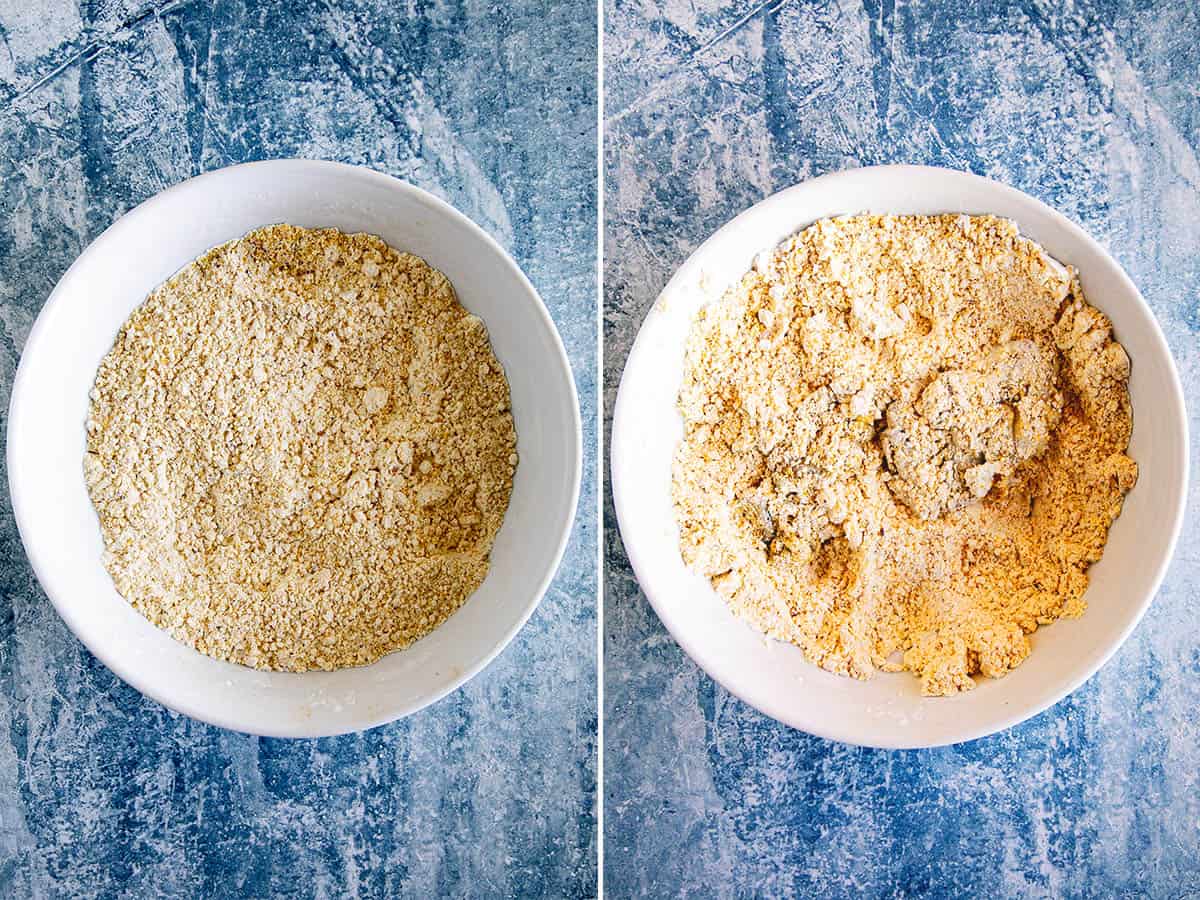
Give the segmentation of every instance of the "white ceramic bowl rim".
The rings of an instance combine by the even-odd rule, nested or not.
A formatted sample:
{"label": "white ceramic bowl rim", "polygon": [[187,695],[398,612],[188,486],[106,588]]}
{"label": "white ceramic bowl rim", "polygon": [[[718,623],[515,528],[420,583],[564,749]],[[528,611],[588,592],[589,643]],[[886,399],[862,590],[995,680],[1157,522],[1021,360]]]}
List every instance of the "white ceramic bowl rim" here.
{"label": "white ceramic bowl rim", "polygon": [[[929,166],[889,165],[840,171],[802,182],[768,197],[734,218],[699,246],[672,277],[648,313],[629,353],[614,409],[611,443],[611,475],[615,509],[627,557],[649,602],[682,649],[727,691],[775,719],[818,736],[853,744],[897,749],[938,746],[970,740],[1012,727],[1055,704],[1089,679],[1114,653],[1135,628],[1161,585],[1183,522],[1188,477],[1187,420],[1182,391],[1169,347],[1148,305],[1121,267],[1081,228],[1044,203],[1013,188],[974,174]],[[682,356],[681,339],[698,307],[719,298],[728,286],[752,266],[753,253],[767,249],[822,217],[863,212],[996,212],[979,204],[979,196],[995,197],[995,206],[1006,205],[1059,230],[1107,262],[1120,292],[1136,299],[1139,314],[1147,320],[1151,353],[1167,367],[1158,409],[1176,447],[1163,477],[1178,477],[1174,497],[1158,511],[1165,520],[1168,538],[1158,547],[1147,589],[1134,599],[1122,629],[1033,702],[1005,700],[988,720],[940,725],[932,738],[899,717],[891,724],[814,716],[787,686],[765,684],[763,675],[739,670],[726,658],[722,635],[751,628],[734,618],[703,577],[686,574],[677,550],[678,528],[664,522],[659,500],[648,513],[645,497],[654,491],[643,474],[648,465],[655,468],[654,478],[663,479],[660,438],[652,438],[653,452],[641,431],[669,414],[658,399],[648,415],[643,396],[649,383],[673,379],[672,398],[677,389]],[[891,191],[909,198],[901,202],[834,204],[813,217],[804,203],[829,203],[829,197],[844,192],[860,199],[875,189],[883,195],[900,183],[914,187]],[[862,684],[823,671],[802,660],[801,664],[823,688],[841,689],[837,683]],[[714,262],[723,274],[710,280],[704,265],[711,256],[727,255],[735,244],[740,263]],[[802,655],[799,649],[760,637],[765,656],[784,654]],[[722,617],[718,626],[701,627],[682,612],[687,608]],[[983,685],[955,698],[929,698],[928,703],[966,702],[985,691]],[[924,189],[948,199],[922,210]],[[744,234],[765,229],[771,234],[756,245],[748,245]],[[1002,680],[985,680],[989,688],[1013,682],[1029,661]],[[677,317],[685,306],[689,322],[664,325],[661,318]],[[877,676],[867,685],[884,678],[917,680],[907,673]],[[781,230],[792,208],[806,209]],[[675,543],[672,560],[668,555],[665,531]],[[1087,271],[1081,271],[1089,297],[1093,299]],[[677,410],[671,427],[683,434]],[[1135,378],[1145,360],[1134,359]],[[1140,408],[1134,404],[1135,439]],[[664,364],[662,358],[675,355],[679,362]],[[683,299],[702,293],[703,303]],[[1160,475],[1143,469],[1143,480]],[[1027,235],[1020,215],[1011,215]],[[806,684],[795,691],[814,690]]]}
{"label": "white ceramic bowl rim", "polygon": [[[411,714],[451,693],[487,666],[526,623],[552,581],[569,540],[579,496],[582,471],[581,420],[576,389],[565,348],[542,299],[515,261],[487,232],[447,202],[407,182],[364,167],[320,160],[282,159],[251,162],[210,171],[171,186],[120,216],[84,250],[60,280],[43,306],[25,342],[11,391],[6,455],[13,512],[32,569],[62,619],[91,652],[122,680],[172,710],[230,730],[275,737],[318,737],[368,729]],[[273,717],[265,726],[242,714],[234,715],[209,701],[182,700],[168,678],[154,677],[130,664],[124,653],[110,642],[100,642],[81,619],[78,606],[58,591],[59,580],[44,559],[42,549],[29,543],[31,506],[39,501],[23,483],[21,453],[16,450],[33,397],[28,389],[28,359],[47,351],[45,331],[68,296],[87,260],[120,244],[124,236],[171,205],[181,195],[218,188],[224,181],[247,176],[288,180],[311,177],[364,179],[381,193],[400,193],[437,220],[444,221],[482,243],[502,264],[507,273],[533,302],[542,339],[554,347],[544,378],[562,380],[569,399],[572,447],[564,457],[573,471],[565,502],[555,505],[548,527],[557,531],[557,539],[518,618],[495,636],[495,645],[463,667],[457,666],[430,691],[417,699],[371,711],[339,709],[317,713],[311,721]],[[209,663],[225,668],[232,678],[262,676],[298,684],[297,679],[311,680],[350,672],[367,673],[390,658],[406,655],[429,640],[430,636],[369,666],[332,672],[264,673],[202,657]],[[434,635],[464,612],[481,588]],[[511,377],[512,360],[502,360]],[[486,323],[494,338],[494,320]],[[229,241],[251,229],[224,238]],[[144,293],[129,308],[141,303]],[[518,445],[523,440],[518,426]]]}

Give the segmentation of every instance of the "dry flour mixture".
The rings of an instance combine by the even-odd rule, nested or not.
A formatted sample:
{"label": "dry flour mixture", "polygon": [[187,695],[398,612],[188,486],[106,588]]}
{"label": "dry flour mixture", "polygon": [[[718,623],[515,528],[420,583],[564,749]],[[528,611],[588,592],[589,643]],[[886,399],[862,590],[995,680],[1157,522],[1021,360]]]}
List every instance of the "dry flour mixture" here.
{"label": "dry flour mixture", "polygon": [[105,541],[105,563],[120,593],[151,622],[208,655],[254,667],[298,671],[366,664],[425,635],[452,614],[485,578],[492,544],[508,504],[517,459],[508,385],[482,322],[461,307],[447,278],[415,256],[398,252],[371,235],[270,226],[208,252],[163,284],[131,315],[98,370],[87,427],[86,479]]}
{"label": "dry flour mixture", "polygon": [[707,576],[736,613],[773,637],[798,644],[812,662],[837,673],[866,679],[877,669],[912,671],[928,695],[946,695],[974,687],[974,675],[1000,677],[1029,655],[1029,634],[1042,624],[1083,613],[1088,567],[1098,559],[1138,468],[1125,452],[1130,438],[1129,361],[1104,315],[1088,304],[1076,276],[1020,235],[1011,221],[987,216],[856,216],[820,221],[767,254],[721,300],[702,309],[690,335],[679,402],[686,428],[674,464],[673,491],[685,562]]}

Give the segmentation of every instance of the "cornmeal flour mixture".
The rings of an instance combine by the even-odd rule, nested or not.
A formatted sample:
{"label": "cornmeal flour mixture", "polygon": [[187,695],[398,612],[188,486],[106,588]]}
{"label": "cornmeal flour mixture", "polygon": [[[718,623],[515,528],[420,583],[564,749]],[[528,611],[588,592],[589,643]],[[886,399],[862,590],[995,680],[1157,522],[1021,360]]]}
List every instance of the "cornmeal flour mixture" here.
{"label": "cornmeal flour mixture", "polygon": [[702,309],[690,335],[679,402],[686,428],[674,464],[673,491],[685,562],[706,575],[738,614],[772,637],[798,644],[813,662],[836,673],[867,679],[876,669],[913,671],[931,696],[973,688],[975,674],[999,678],[1024,660],[1035,628],[1083,612],[1088,567],[1101,557],[1110,527],[1138,473],[1126,452],[1131,432],[1128,358],[1103,315],[1087,303],[1076,276],[1018,233],[1015,223],[989,216],[936,216],[859,216],[820,221],[757,260],[753,269],[719,301]]}
{"label": "cornmeal flour mixture", "polygon": [[154,291],[130,317],[98,369],[87,426],[86,481],[103,530],[106,565],[120,593],[151,622],[208,655],[258,668],[300,671],[366,664],[419,638],[441,624],[483,582],[491,547],[508,504],[517,460],[508,385],[482,322],[459,305],[447,278],[415,256],[396,251],[374,236],[276,225],[209,251]]}

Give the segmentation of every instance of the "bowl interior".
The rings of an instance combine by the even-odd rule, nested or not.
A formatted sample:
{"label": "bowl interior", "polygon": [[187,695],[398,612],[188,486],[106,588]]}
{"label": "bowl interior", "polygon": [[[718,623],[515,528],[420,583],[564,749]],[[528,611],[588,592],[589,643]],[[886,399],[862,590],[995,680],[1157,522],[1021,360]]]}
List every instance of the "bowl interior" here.
{"label": "bowl interior", "polygon": [[[43,586],[67,623],[92,651],[124,680],[172,708],[217,725],[266,735],[313,736],[363,729],[414,711],[460,685],[502,649],[532,612],[556,569],[573,518],[580,476],[580,429],[573,382],[560,340],[536,292],[505,253],[475,225],[438,199],[385,175],[354,167],[309,161],[280,161],[233,167],[198,177],[162,193],[120,219],[88,248],[59,283],[30,334],[13,388],[9,430],[9,473],[14,509],[27,552]],[[375,233],[395,247],[418,254],[449,277],[463,305],[483,319],[510,383],[520,458],[509,509],[494,546],[489,575],[478,591],[444,625],[409,648],[362,668],[303,674],[261,672],[207,658],[150,625],[118,595],[100,561],[102,540],[83,480],[84,422],[94,372],[126,317],[154,287],[205,250],[261,226],[281,223]]]}
{"label": "bowl interior", "polygon": [[[666,626],[695,661],[726,688],[769,715],[814,734],[858,744],[891,747],[931,746],[971,739],[1013,725],[1056,702],[1093,674],[1124,640],[1151,601],[1167,565],[1181,524],[1187,477],[1187,436],[1182,394],[1171,356],[1152,314],[1121,268],[1078,227],[1034,198],[981,177],[932,167],[893,166],[856,170],[818,178],[776,194],[736,218],[703,244],[674,276],[646,318],[626,366],[616,406],[611,449],[614,498],[624,544],[642,586]],[[733,616],[705,579],[688,571],[680,557],[670,495],[671,457],[683,430],[675,399],[682,376],[684,342],[694,315],[751,267],[754,255],[822,217],[861,212],[925,214],[940,212],[990,213],[1016,220],[1022,232],[1059,260],[1077,267],[1089,301],[1109,316],[1132,361],[1130,388],[1135,422],[1129,453],[1140,465],[1140,476],[1111,532],[1103,559],[1092,568],[1085,616],[1039,629],[1031,640],[1035,650],[1021,666],[1001,680],[981,679],[976,690],[950,698],[923,698],[912,674],[879,674],[866,683],[832,675],[808,663],[798,648],[769,640]]]}

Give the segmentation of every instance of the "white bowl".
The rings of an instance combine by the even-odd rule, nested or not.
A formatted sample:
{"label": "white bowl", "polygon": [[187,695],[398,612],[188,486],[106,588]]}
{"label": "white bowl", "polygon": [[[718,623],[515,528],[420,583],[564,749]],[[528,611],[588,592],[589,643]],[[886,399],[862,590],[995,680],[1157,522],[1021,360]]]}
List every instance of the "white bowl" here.
{"label": "white bowl", "polygon": [[[669,282],[645,320],[627,362],[616,403],[611,442],[612,488],[623,542],[640,583],[655,610],[684,650],[726,689],[775,719],[819,736],[862,745],[896,748],[937,746],[979,737],[1011,726],[1042,711],[1076,689],[1112,655],[1140,620],[1161,582],[1181,526],[1187,483],[1187,428],[1181,388],[1170,352],[1149,308],[1118,264],[1077,226],[1033,197],[979,176],[930,167],[888,166],[848,171],[817,178],[775,194],[738,216],[699,247]],[[1089,301],[1109,316],[1133,363],[1130,385],[1134,427],[1129,453],[1140,465],[1140,476],[1111,532],[1103,559],[1091,568],[1085,616],[1039,629],[1032,638],[1033,654],[1002,680],[981,679],[976,690],[948,698],[921,697],[918,680],[909,673],[878,674],[867,683],[836,676],[807,663],[798,647],[770,641],[732,615],[705,578],[689,571],[681,559],[670,494],[672,453],[684,430],[675,402],[682,375],[683,347],[695,313],[750,269],[755,255],[822,217],[862,212],[924,214],[942,212],[990,213],[1015,220],[1023,232],[1059,260],[1077,267]]]}
{"label": "white bowl", "polygon": [[[8,435],[8,469],[15,517],[34,572],[65,622],[92,652],[123,680],[172,709],[220,726],[267,736],[312,737],[366,729],[414,712],[465,683],[501,651],[532,613],[559,564],[575,513],[581,473],[581,430],[574,383],[562,344],[539,296],[511,258],[484,231],[444,202],[406,183],[370,170],[328,162],[285,160],[246,164],[205,174],[166,190],[122,217],[90,245],[60,280],[29,334],[12,390]],[[88,395],[97,367],[126,318],[153,288],[207,249],[274,222],[373,233],[397,248],[418,254],[449,277],[465,307],[482,318],[509,380],[520,458],[508,511],[494,545],[489,576],[458,612],[426,638],[369,666],[328,672],[286,673],[258,671],[206,657],[151,625],[119,596],[100,560],[103,543],[82,475]]]}

